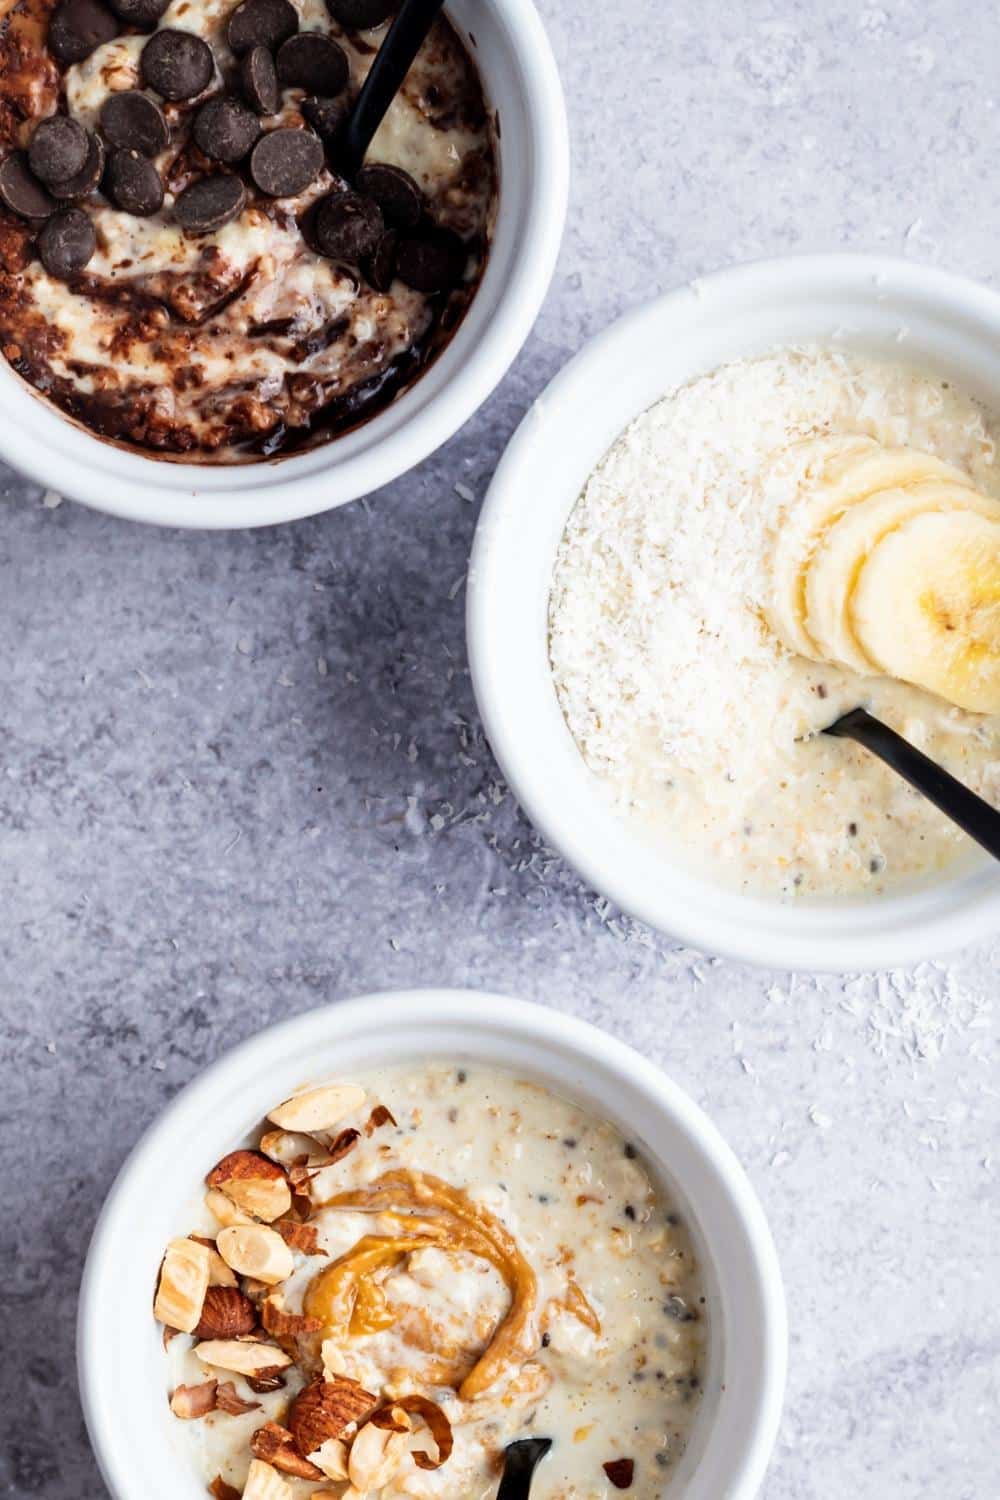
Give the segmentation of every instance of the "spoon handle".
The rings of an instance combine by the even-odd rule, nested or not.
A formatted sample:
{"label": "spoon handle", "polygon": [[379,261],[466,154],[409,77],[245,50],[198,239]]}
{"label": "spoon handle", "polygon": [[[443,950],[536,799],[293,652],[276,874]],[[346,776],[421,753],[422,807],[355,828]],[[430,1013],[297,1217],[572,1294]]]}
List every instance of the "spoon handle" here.
{"label": "spoon handle", "polygon": [[352,178],[360,168],[372,139],[405,77],[443,4],[443,0],[403,0],[374,60],[344,130],[338,153],[340,166],[347,178]]}
{"label": "spoon handle", "polygon": [[852,710],[827,728],[824,733],[854,740],[880,758],[943,812],[996,859],[1000,860],[1000,813],[889,727],[860,708]]}
{"label": "spoon handle", "polygon": [[505,1454],[505,1466],[496,1500],[529,1500],[531,1483],[536,1467],[552,1446],[552,1439],[544,1438],[517,1440],[506,1447]]}

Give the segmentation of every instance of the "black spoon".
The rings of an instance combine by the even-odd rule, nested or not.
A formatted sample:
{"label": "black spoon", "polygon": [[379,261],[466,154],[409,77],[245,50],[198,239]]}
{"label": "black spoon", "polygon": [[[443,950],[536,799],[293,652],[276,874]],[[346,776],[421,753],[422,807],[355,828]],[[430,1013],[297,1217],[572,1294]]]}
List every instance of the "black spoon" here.
{"label": "black spoon", "polygon": [[966,787],[888,726],[859,707],[850,711],[825,729],[824,734],[852,739],[880,758],[950,818],[995,858],[1000,860],[1000,812]]}
{"label": "black spoon", "polygon": [[517,1440],[506,1447],[505,1454],[505,1465],[496,1500],[528,1500],[533,1474],[538,1464],[552,1446],[552,1440],[548,1438]]}
{"label": "black spoon", "polygon": [[415,58],[443,4],[443,0],[402,0],[393,22],[377,53],[337,144],[337,164],[345,176],[352,180],[360,168],[372,139]]}

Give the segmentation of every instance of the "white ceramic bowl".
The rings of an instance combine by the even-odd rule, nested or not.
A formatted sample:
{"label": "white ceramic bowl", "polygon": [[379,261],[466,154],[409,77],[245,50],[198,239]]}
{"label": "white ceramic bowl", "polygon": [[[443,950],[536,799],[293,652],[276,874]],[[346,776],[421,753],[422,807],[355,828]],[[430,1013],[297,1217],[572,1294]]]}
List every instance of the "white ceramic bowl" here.
{"label": "white ceramic bowl", "polygon": [[100,510],[146,522],[203,529],[234,529],[288,521],[333,508],[384,485],[420,462],[455,433],[491,393],[529,335],[550,282],[564,225],[568,186],[568,133],[562,90],[551,49],[532,0],[450,0],[447,14],[465,39],[475,36],[474,52],[489,100],[500,120],[500,187],[496,232],[483,281],[454,338],[422,377],[386,410],[348,434],[302,454],[259,464],[216,467],[158,460],[104,442],[45,402],[0,359],[0,458],[43,485]]}
{"label": "white ceramic bowl", "polygon": [[223,1058],[176,1098],[135,1149],[110,1193],[92,1240],[82,1287],[78,1329],[79,1376],[86,1421],[105,1482],[114,1500],[205,1500],[202,1486],[171,1439],[162,1344],[151,1314],[152,1291],[165,1243],[184,1227],[177,1220],[203,1175],[222,1155],[242,1142],[269,1107],[305,1082],[388,1063],[444,1056],[505,1066],[576,1098],[615,1123],[638,1143],[678,1198],[702,1258],[709,1306],[710,1340],[702,1410],[687,1453],[663,1494],[668,1500],[749,1500],[758,1490],[775,1438],[784,1388],[787,1338],[783,1293],[774,1247],[757,1199],[731,1151],[701,1111],[656,1068],[623,1044],[586,1024],[545,1008],[495,995],[434,990],[377,995],[326,1007],[266,1031]]}
{"label": "white ceramic bowl", "polygon": [[982,939],[1000,929],[1000,870],[992,861],[909,894],[823,906],[755,899],[696,878],[634,837],[599,796],[560,711],[549,668],[547,610],[553,560],[565,523],[591,470],[630,421],[674,386],[727,361],[796,342],[831,341],[919,363],[950,377],[1000,412],[1000,294],[955,276],[893,259],[829,255],[768,261],[724,271],[638,308],[589,343],[554,380],[521,425],[498,468],[480,518],[468,579],[467,623],[473,683],[488,738],[513,792],[544,835],[593,887],[648,924],[704,950],[769,965],[840,972],[908,963]]}

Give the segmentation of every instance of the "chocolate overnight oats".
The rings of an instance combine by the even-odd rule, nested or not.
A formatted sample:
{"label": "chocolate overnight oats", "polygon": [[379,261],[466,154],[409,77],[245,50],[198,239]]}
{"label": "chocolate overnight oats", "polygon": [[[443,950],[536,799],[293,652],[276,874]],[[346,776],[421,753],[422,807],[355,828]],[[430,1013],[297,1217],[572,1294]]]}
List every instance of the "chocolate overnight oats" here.
{"label": "chocolate overnight oats", "polygon": [[17,0],[0,23],[0,346],[8,363],[39,392],[101,437],[168,458],[229,464],[279,455],[331,438],[383,408],[427,366],[457,328],[482,275],[495,206],[497,166],[493,125],[473,59],[447,20],[439,18],[373,141],[361,172],[351,184],[337,170],[339,134],[393,15],[387,0],[65,0]]}

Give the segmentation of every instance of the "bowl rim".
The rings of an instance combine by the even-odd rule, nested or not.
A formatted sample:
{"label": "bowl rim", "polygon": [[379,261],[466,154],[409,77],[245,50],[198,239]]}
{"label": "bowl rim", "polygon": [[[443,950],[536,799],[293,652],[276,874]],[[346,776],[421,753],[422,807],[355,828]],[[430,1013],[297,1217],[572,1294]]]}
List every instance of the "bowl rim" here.
{"label": "bowl rim", "polygon": [[[232,1093],[239,1082],[302,1060],[323,1037],[324,1045],[371,1038],[377,1054],[380,1039],[408,1026],[434,1039],[416,1057],[463,1056],[463,1039],[485,1038],[484,1046],[508,1040],[533,1056],[536,1046],[603,1081],[626,1086],[631,1109],[653,1111],[690,1159],[687,1178],[676,1173],[680,1196],[688,1193],[694,1168],[704,1176],[699,1186],[707,1210],[726,1221],[733,1237],[713,1246],[714,1256],[728,1257],[728,1272],[719,1278],[728,1308],[722,1329],[728,1381],[722,1400],[737,1401],[738,1452],[715,1412],[688,1487],[709,1464],[711,1489],[696,1488],[697,1500],[752,1500],[761,1485],[777,1436],[787,1374],[788,1328],[783,1284],[775,1246],[761,1204],[735,1154],[706,1114],[668,1075],[621,1040],[586,1021],[536,1003],[486,991],[441,988],[386,991],[328,1004],[262,1030],[223,1055],[181,1089],[139,1138],[111,1186],[93,1232],[82,1277],[77,1322],[77,1367],[83,1415],[102,1477],[114,1500],[130,1500],[135,1493],[136,1472],[124,1459],[134,1438],[124,1436],[111,1392],[109,1314],[119,1306],[115,1251],[128,1243],[137,1204],[158,1160],[185,1128],[205,1119],[221,1088]],[[753,1361],[752,1379],[732,1381],[730,1343]],[[573,1095],[575,1084],[553,1081],[553,1088]],[[174,1500],[167,1475],[166,1487],[153,1500]],[[674,1165],[654,1156],[657,1166],[670,1176]],[[385,1062],[407,1060],[388,1046]],[[504,1067],[504,1055],[490,1055],[492,1063]]]}
{"label": "bowl rim", "polygon": [[[958,893],[958,881],[945,878],[914,894],[890,895],[875,902],[847,901],[825,909],[831,930],[822,936],[797,931],[792,921],[769,925],[779,911],[815,914],[824,908],[785,906],[697,879],[662,853],[655,857],[660,871],[684,884],[664,895],[651,880],[644,884],[622,859],[609,858],[612,823],[622,832],[620,820],[588,807],[586,827],[568,785],[584,765],[557,706],[558,732],[532,721],[560,775],[546,777],[537,741],[533,746],[515,704],[524,676],[503,666],[500,595],[523,594],[522,574],[512,556],[499,561],[495,538],[506,529],[518,533],[518,508],[537,501],[537,488],[526,475],[556,411],[569,407],[579,391],[606,388],[606,361],[648,335],[654,322],[661,341],[669,338],[668,325],[714,304],[717,316],[808,293],[817,299],[834,283],[883,301],[888,291],[948,311],[964,323],[1000,327],[1000,292],[960,275],[899,258],[851,252],[823,252],[759,259],[700,276],[634,307],[586,342],[553,378],[522,421],[503,454],[483,504],[474,537],[467,582],[466,624],[471,679],[485,732],[501,771],[530,820],[589,886],[650,927],[702,951],[761,966],[802,971],[844,973],[896,967],[936,957],[986,939],[1000,930],[1000,877],[983,870]],[[639,406],[615,425],[617,436],[644,407]],[[558,806],[551,796],[552,783],[560,786]],[[940,902],[936,910],[926,909],[932,894]]]}
{"label": "bowl rim", "polygon": [[[150,524],[200,530],[237,530],[289,522],[334,509],[392,482],[426,459],[467,423],[503,378],[533,328],[554,274],[566,219],[570,172],[569,128],[564,93],[551,44],[533,0],[487,0],[506,38],[525,111],[528,162],[515,164],[531,182],[518,253],[491,320],[441,387],[424,400],[419,378],[388,407],[355,430],[361,432],[391,414],[398,420],[370,446],[337,459],[338,440],[283,458],[242,465],[192,464],[159,458],[104,441],[54,407],[2,361],[3,396],[14,419],[0,426],[0,459],[31,480],[103,513]],[[36,418],[43,431],[19,426],[17,409]],[[461,326],[431,368],[447,358],[461,334]],[[498,213],[503,214],[504,190],[501,182]]]}

